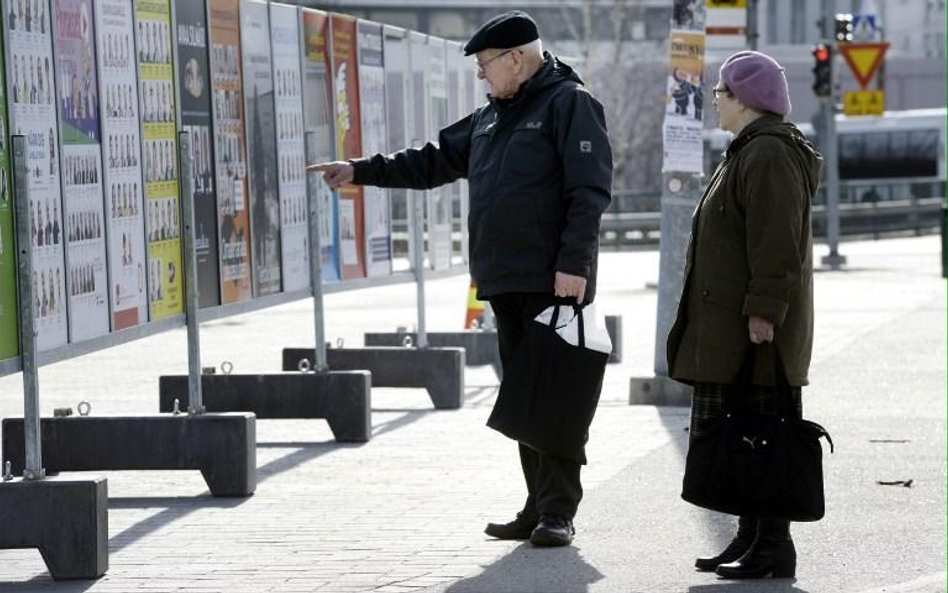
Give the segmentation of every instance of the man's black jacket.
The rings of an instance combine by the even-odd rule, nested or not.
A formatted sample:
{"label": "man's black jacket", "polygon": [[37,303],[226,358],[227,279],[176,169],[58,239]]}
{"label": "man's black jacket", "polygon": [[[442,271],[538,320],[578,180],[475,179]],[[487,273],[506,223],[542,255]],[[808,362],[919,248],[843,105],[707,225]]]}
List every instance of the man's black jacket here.
{"label": "man's black jacket", "polygon": [[569,67],[547,53],[544,64],[511,101],[491,100],[470,115],[441,130],[438,145],[430,143],[419,149],[407,149],[391,155],[354,160],[356,184],[418,189],[429,189],[463,178],[469,179],[470,197],[469,229],[471,272],[478,287],[478,299],[509,292],[553,293],[555,270],[587,278],[586,303],[594,298],[600,217],[611,200],[612,156],[602,105],[584,88],[582,80]]}

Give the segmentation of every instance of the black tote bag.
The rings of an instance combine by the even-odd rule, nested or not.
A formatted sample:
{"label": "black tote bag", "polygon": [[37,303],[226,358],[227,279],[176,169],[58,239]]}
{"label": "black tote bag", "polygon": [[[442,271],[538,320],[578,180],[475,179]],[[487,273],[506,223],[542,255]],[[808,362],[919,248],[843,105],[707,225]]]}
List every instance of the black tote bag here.
{"label": "black tote bag", "polygon": [[550,324],[529,322],[520,342],[512,354],[506,366],[497,399],[487,424],[495,430],[540,452],[586,464],[585,445],[588,438],[588,430],[598,405],[608,354],[585,348],[585,321],[583,308],[574,305],[574,313],[577,317],[579,342],[576,347],[568,343],[556,333],[560,307],[555,305]]}
{"label": "black tote bag", "polygon": [[[833,442],[828,432],[820,424],[797,418],[793,413],[788,384],[777,357],[776,392],[776,415],[768,415],[743,413],[734,404],[744,403],[725,400],[724,414],[708,422],[706,430],[691,442],[687,456],[681,497],[688,502],[707,509],[735,515],[746,515],[795,521],[817,521],[825,515],[825,504],[823,483],[821,438],[825,437],[833,451]],[[750,388],[750,373],[742,372],[754,365],[744,364],[735,391],[745,398]]]}

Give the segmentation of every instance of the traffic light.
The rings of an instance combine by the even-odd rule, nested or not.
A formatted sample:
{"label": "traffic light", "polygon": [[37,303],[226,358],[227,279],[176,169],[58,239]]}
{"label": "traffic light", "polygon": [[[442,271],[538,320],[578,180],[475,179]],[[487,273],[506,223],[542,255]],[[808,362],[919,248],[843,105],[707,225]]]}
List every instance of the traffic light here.
{"label": "traffic light", "polygon": [[831,46],[823,43],[819,43],[812,48],[812,54],[814,58],[814,65],[812,70],[814,75],[814,80],[812,88],[817,97],[830,97],[832,93],[832,51]]}
{"label": "traffic light", "polygon": [[853,16],[850,14],[835,14],[835,37],[836,41],[846,42],[850,42],[854,40],[853,33]]}

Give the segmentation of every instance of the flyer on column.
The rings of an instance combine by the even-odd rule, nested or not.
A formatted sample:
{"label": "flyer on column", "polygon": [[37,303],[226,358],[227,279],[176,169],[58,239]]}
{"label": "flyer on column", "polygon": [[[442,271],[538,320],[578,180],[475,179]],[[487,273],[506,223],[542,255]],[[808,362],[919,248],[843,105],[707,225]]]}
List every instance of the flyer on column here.
{"label": "flyer on column", "polygon": [[[428,41],[428,89],[427,98],[429,106],[428,112],[429,122],[427,140],[435,140],[440,130],[448,125],[448,103],[445,40],[429,36]],[[443,186],[428,192],[428,225],[430,236],[430,254],[432,267],[437,270],[450,268],[452,247],[451,228],[451,193],[448,187]]]}
{"label": "flyer on column", "polygon": [[687,172],[701,174],[703,170],[703,150],[702,139],[704,98],[703,93],[703,77],[705,46],[703,11],[693,11],[685,0],[675,0],[672,28],[670,36],[670,56],[666,80],[666,105],[663,129],[664,152],[663,157],[663,171]]}
{"label": "flyer on column", "polygon": [[276,119],[272,71],[268,6],[264,0],[241,0],[241,37],[243,48],[243,78],[247,124],[248,159],[251,165],[249,175],[251,211],[254,293],[261,295],[279,293],[282,285],[281,266],[280,206],[276,160]]}
{"label": "flyer on column", "polygon": [[[385,98],[387,143],[385,152],[389,154],[403,149],[409,145],[408,115],[410,90],[410,77],[408,69],[408,45],[407,30],[387,25],[383,29],[384,68],[386,77]],[[400,188],[389,189],[389,207],[390,217],[402,221],[407,221],[407,214],[409,210],[408,190]],[[405,250],[400,250],[396,253],[393,246],[392,253],[392,271],[402,271],[410,269]]]}
{"label": "flyer on column", "polygon": [[177,51],[177,83],[179,102],[179,130],[189,134],[192,159],[192,177],[191,182],[194,204],[195,232],[195,245],[199,294],[199,308],[217,306],[221,301],[221,291],[214,167],[214,158],[211,119],[210,84],[207,47],[207,14],[204,0],[174,0],[174,32]]}
{"label": "flyer on column", "polygon": [[226,303],[237,302],[251,298],[250,200],[248,199],[247,172],[247,159],[245,147],[245,124],[240,62],[241,56],[239,13],[239,0],[209,0],[210,16],[210,45],[211,87],[213,94],[214,141],[217,187],[218,221],[220,236],[222,302]]}
{"label": "flyer on column", "polygon": [[107,225],[109,277],[109,295],[111,306],[113,331],[134,326],[147,321],[144,232],[138,99],[133,36],[134,21],[132,0],[97,0],[95,6],[95,25],[99,70],[105,203]]}
{"label": "flyer on column", "polygon": [[102,174],[99,109],[94,22],[91,0],[58,0],[54,5],[54,48],[61,147],[61,176],[63,192],[67,267],[65,281],[68,297],[70,342],[76,342],[105,334],[109,332],[108,275],[106,264],[105,224],[101,178]]}
{"label": "flyer on column", "polygon": [[[387,154],[387,133],[386,126],[384,57],[382,43],[382,26],[377,23],[359,20],[357,28],[357,39],[359,62],[359,88],[363,155]],[[388,189],[366,186],[363,188],[364,198],[366,267],[368,276],[379,276],[391,274],[392,269],[391,230],[391,216]]]}
{"label": "flyer on column", "polygon": [[[339,159],[361,158],[362,154],[360,103],[358,88],[358,70],[356,40],[356,23],[355,18],[333,14],[330,19],[333,78],[336,154]],[[339,216],[339,241],[342,278],[347,279],[365,277],[364,213],[363,190],[362,186],[348,185],[340,188],[338,204]]]}
{"label": "flyer on column", "polygon": [[31,281],[35,328],[37,333],[37,350],[45,350],[65,344],[67,339],[66,286],[64,251],[64,231],[61,213],[58,138],[51,26],[51,19],[45,3],[39,3],[40,11],[26,11],[23,4],[10,3],[11,8],[16,4],[16,12],[2,11],[6,30],[6,64],[8,96],[12,105],[10,112],[11,133],[26,136],[31,226],[30,230],[33,273]]}
{"label": "flyer on column", "polygon": [[310,284],[309,241],[308,234],[308,210],[306,200],[305,159],[301,69],[300,65],[301,49],[298,9],[294,6],[270,4],[270,20],[276,111],[276,147],[281,220],[282,273],[284,290],[288,292],[309,288]]}
{"label": "flyer on column", "polygon": [[143,139],[141,159],[145,193],[144,219],[147,248],[146,283],[151,320],[163,319],[183,312],[183,270],[176,130],[174,76],[172,61],[171,12],[170,0],[139,0],[135,2],[136,14],[137,56],[140,92],[138,101],[141,135]]}
{"label": "flyer on column", "polygon": [[[15,254],[14,223],[14,201],[12,193],[12,184],[10,162],[10,151],[7,114],[7,96],[3,69],[0,67],[0,360],[15,357],[19,352],[17,284],[17,260]],[[4,64],[3,45],[0,41],[0,65]],[[0,30],[4,38],[9,36],[5,28]]]}
{"label": "flyer on column", "polygon": [[[311,133],[311,146],[307,147],[307,164],[335,161],[335,145],[333,127],[333,99],[327,41],[329,17],[326,13],[310,9],[301,9],[304,44],[303,52],[304,72],[304,124],[307,133]],[[334,281],[340,278],[338,250],[338,196],[321,180],[319,175],[311,174],[306,177],[310,197],[317,202],[318,229],[320,242],[322,277],[324,281]]]}

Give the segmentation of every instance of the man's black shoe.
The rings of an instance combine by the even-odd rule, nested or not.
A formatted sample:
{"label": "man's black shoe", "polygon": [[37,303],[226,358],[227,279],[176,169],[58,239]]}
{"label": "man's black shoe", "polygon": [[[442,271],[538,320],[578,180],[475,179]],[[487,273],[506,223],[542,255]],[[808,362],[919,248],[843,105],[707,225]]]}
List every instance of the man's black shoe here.
{"label": "man's black shoe", "polygon": [[571,520],[558,515],[542,514],[539,523],[530,536],[530,542],[536,546],[565,546],[570,544],[575,533]]}
{"label": "man's black shoe", "polygon": [[498,539],[509,540],[525,540],[529,539],[539,520],[536,514],[531,514],[521,511],[517,515],[515,520],[505,524],[489,523],[485,529],[485,533],[490,536]]}

